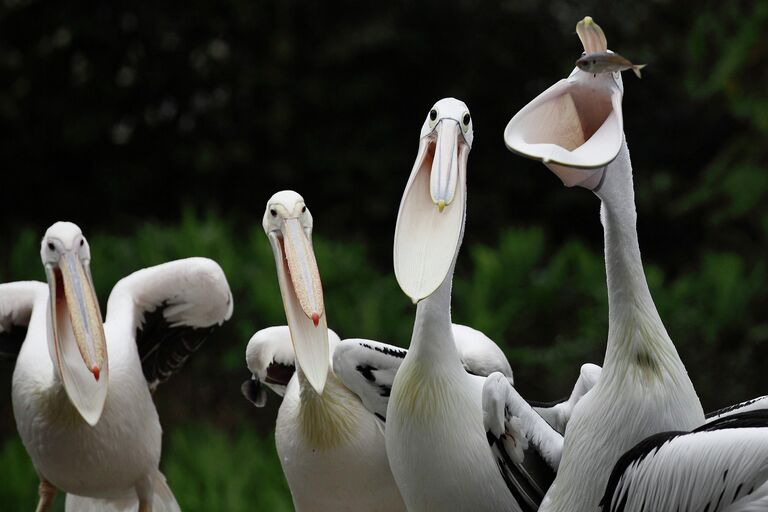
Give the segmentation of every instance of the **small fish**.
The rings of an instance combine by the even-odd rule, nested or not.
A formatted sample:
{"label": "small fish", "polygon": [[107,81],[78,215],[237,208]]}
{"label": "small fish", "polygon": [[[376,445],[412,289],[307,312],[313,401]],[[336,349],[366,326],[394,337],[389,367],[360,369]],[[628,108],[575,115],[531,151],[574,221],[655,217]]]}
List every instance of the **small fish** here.
{"label": "small fish", "polygon": [[613,72],[618,72],[630,69],[634,72],[637,77],[641,78],[641,70],[646,64],[635,65],[627,59],[618,54],[605,51],[607,52],[603,52],[591,53],[583,56],[576,61],[576,66],[580,69],[586,72],[595,74]]}

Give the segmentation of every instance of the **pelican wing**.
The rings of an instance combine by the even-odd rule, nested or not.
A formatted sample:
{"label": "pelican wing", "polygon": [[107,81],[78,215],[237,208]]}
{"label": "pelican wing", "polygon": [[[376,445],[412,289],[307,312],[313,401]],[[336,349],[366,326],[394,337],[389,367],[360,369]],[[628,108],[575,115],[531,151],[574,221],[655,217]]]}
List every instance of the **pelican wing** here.
{"label": "pelican wing", "polygon": [[131,339],[135,338],[144,374],[152,391],[181,368],[192,353],[196,351],[215,328],[231,317],[233,305],[233,299],[224,273],[217,263],[207,258],[189,258],[170,262],[137,271],[119,281],[109,297],[106,324],[109,329],[126,330]]}
{"label": "pelican wing", "polygon": [[27,331],[35,305],[44,303],[48,293],[48,288],[45,283],[34,281],[24,281],[4,284],[0,284],[0,358],[15,360],[27,335]]}
{"label": "pelican wing", "polygon": [[768,509],[768,410],[763,409],[730,415],[708,423],[691,432],[665,432],[646,438],[622,456],[613,469],[601,505],[603,512],[638,512],[642,510],[705,510],[709,512],[755,511]]}
{"label": "pelican wing", "polygon": [[[351,391],[358,395],[367,409],[384,421],[391,389],[396,373],[408,350],[396,346],[365,339],[346,339],[333,352],[333,371]],[[493,341],[480,331],[460,324],[453,324],[454,340],[464,368],[468,373],[484,377],[499,371],[512,381],[512,370],[503,352]]]}
{"label": "pelican wing", "polygon": [[[264,328],[255,333],[249,341],[246,350],[246,364],[252,374],[252,378],[242,383],[241,390],[244,396],[257,407],[262,407],[266,404],[267,396],[264,387],[268,387],[280,396],[284,396],[289,382],[295,373],[296,367],[295,353],[293,347],[290,331],[287,325]],[[339,342],[339,337],[335,332],[329,329],[328,336],[331,352]]]}
{"label": "pelican wing", "polygon": [[452,324],[455,344],[465,370],[471,374],[486,377],[495,372],[501,372],[513,383],[513,373],[508,360],[499,346],[481,331],[459,324]]}
{"label": "pelican wing", "polygon": [[333,352],[333,371],[349,390],[358,395],[365,407],[383,421],[385,421],[388,402],[395,376],[403,360],[407,354],[407,350],[391,345],[367,339],[347,339],[342,341]]}
{"label": "pelican wing", "polygon": [[733,415],[754,410],[764,409],[768,409],[768,395],[766,395],[726,407],[710,413],[706,414],[706,423],[711,423],[722,418]]}
{"label": "pelican wing", "polygon": [[582,365],[580,370],[580,374],[569,397],[565,399],[554,402],[539,402],[527,400],[534,410],[561,435],[565,433],[565,428],[568,421],[576,404],[597,382],[601,373],[601,367],[590,363]]}
{"label": "pelican wing", "polygon": [[562,435],[549,425],[516,391],[507,377],[500,373],[494,373],[485,379],[482,396],[482,405],[487,438],[500,471],[510,490],[523,510],[537,511],[559,465],[563,441]]}

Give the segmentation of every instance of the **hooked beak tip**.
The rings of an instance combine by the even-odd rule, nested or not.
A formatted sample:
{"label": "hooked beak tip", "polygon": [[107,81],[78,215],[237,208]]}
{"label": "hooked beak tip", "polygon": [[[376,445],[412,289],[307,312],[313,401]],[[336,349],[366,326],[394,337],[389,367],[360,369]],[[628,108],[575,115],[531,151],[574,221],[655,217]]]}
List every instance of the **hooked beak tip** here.
{"label": "hooked beak tip", "polygon": [[446,204],[444,199],[443,201],[442,199],[438,201],[438,209],[441,214],[445,208]]}
{"label": "hooked beak tip", "polygon": [[320,317],[318,313],[313,313],[311,317],[315,327],[317,327],[319,323]]}
{"label": "hooked beak tip", "polygon": [[100,370],[98,367],[94,366],[91,370],[94,376],[96,381],[99,381],[100,375]]}

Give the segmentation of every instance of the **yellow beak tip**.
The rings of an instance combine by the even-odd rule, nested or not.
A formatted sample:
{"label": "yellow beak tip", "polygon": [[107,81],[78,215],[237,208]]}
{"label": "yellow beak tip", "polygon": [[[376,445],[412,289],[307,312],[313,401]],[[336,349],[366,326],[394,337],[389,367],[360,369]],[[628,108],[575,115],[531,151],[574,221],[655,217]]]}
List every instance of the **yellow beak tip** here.
{"label": "yellow beak tip", "polygon": [[444,200],[439,200],[438,202],[438,206],[439,212],[441,212],[442,213],[445,208],[446,204]]}
{"label": "yellow beak tip", "polygon": [[593,19],[589,16],[586,16],[583,20],[583,21],[585,24],[589,24],[593,23]]}

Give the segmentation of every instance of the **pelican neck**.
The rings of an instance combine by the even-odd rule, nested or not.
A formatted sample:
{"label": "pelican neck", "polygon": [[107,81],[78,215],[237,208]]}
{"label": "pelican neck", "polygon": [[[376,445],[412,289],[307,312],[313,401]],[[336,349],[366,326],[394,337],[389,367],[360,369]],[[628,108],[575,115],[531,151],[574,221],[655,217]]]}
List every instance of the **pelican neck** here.
{"label": "pelican neck", "polygon": [[451,311],[451,301],[452,283],[458,249],[457,253],[444,280],[435,292],[418,302],[410,348],[408,355],[419,360],[435,362],[447,362],[460,367],[461,363],[459,355],[455,345],[452,328]]}
{"label": "pelican neck", "polygon": [[609,323],[608,342],[604,367],[609,370],[620,361],[633,360],[640,357],[661,363],[665,362],[679,368],[683,367],[675,348],[664,327],[652,298],[643,269],[636,226],[637,216],[635,205],[631,162],[625,139],[618,154],[614,161],[607,166],[602,184],[594,193],[601,199],[601,220],[604,227],[605,253],[609,310]]}

